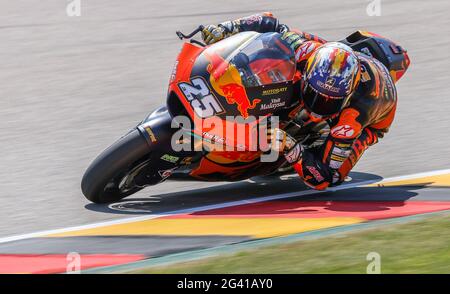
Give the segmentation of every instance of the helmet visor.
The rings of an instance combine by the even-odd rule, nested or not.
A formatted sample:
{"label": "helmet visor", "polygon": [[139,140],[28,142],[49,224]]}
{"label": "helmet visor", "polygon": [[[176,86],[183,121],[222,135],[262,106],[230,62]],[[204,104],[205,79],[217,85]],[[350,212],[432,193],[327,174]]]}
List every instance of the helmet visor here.
{"label": "helmet visor", "polygon": [[334,115],[340,112],[344,105],[347,100],[345,97],[332,97],[321,94],[307,83],[305,83],[302,92],[302,98],[305,106],[307,110],[323,117],[326,117]]}

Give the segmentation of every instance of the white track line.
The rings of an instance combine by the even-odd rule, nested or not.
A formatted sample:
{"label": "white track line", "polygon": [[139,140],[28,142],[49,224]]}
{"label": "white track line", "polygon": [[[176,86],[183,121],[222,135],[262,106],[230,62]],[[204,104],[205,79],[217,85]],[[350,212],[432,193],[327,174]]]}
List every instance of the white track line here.
{"label": "white track line", "polygon": [[257,203],[275,200],[328,192],[338,191],[367,185],[377,183],[383,183],[407,180],[450,173],[450,169],[446,169],[444,170],[439,170],[394,177],[378,180],[371,180],[354,183],[340,185],[340,186],[330,188],[325,191],[308,190],[302,191],[297,191],[250,199],[228,202],[185,209],[168,212],[142,216],[138,217],[127,218],[96,223],[65,228],[42,231],[0,238],[0,243],[4,243],[14,241],[45,236],[53,234],[65,233],[75,231],[95,228],[119,224],[148,220],[160,217],[178,214],[183,214],[203,211],[247,204]]}

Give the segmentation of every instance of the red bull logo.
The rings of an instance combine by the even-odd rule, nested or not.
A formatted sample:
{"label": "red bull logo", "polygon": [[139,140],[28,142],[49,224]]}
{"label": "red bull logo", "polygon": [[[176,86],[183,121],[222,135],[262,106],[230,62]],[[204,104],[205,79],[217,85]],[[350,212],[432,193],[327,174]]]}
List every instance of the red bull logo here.
{"label": "red bull logo", "polygon": [[237,68],[233,64],[228,62],[215,52],[209,52],[205,51],[205,55],[210,62],[207,68],[207,70],[210,75],[210,83],[216,92],[220,95],[226,98],[227,104],[235,104],[242,117],[247,118],[249,117],[248,110],[254,109],[261,100],[259,99],[254,99],[251,103],[248,97],[239,72]]}

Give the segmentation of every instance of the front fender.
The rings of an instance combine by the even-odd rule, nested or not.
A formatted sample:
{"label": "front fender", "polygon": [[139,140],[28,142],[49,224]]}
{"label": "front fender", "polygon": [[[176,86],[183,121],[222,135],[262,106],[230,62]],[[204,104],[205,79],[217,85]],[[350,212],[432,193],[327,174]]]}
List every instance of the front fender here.
{"label": "front fender", "polygon": [[150,113],[136,128],[145,139],[151,155],[150,160],[150,164],[140,173],[144,176],[135,179],[143,185],[152,185],[160,182],[171,176],[173,171],[181,166],[190,164],[202,157],[202,153],[188,150],[177,151],[173,151],[171,142],[173,134],[180,130],[177,128],[171,128],[172,118],[167,109],[167,107],[163,106]]}
{"label": "front fender", "polygon": [[155,150],[157,145],[159,150],[169,150],[165,148],[170,148],[171,144],[171,140],[172,136],[177,129],[171,127],[172,119],[166,107],[162,106],[151,113],[136,127],[144,138],[145,138],[151,152]]}

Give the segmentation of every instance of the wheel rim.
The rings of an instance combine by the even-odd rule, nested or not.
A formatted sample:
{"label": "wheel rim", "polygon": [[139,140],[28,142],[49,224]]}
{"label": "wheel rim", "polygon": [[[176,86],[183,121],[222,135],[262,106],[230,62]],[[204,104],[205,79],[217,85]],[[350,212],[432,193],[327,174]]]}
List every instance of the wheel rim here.
{"label": "wheel rim", "polygon": [[118,190],[120,194],[124,194],[129,192],[133,190],[143,188],[143,186],[136,185],[134,179],[148,164],[150,160],[146,160],[136,165],[124,174],[114,178],[105,186],[105,193],[109,190]]}

